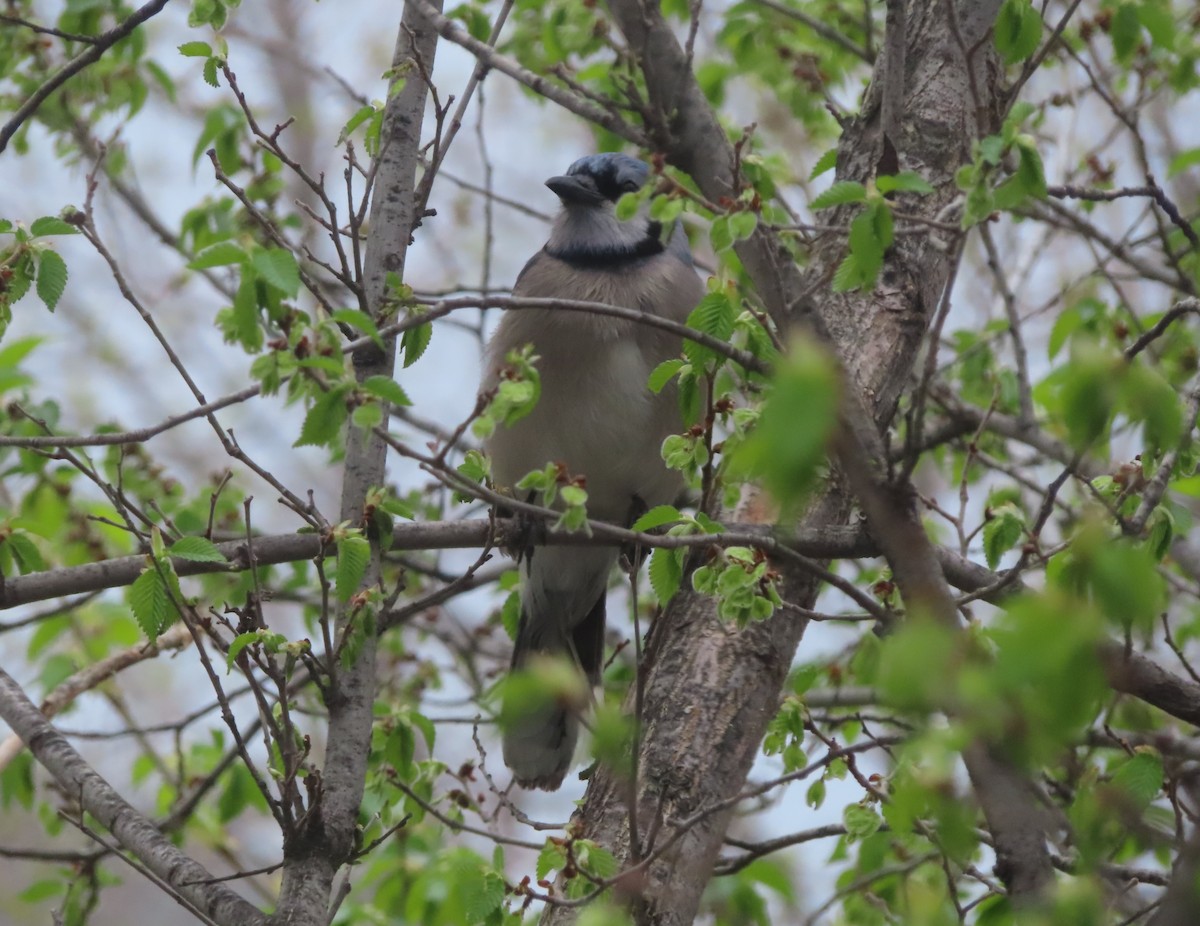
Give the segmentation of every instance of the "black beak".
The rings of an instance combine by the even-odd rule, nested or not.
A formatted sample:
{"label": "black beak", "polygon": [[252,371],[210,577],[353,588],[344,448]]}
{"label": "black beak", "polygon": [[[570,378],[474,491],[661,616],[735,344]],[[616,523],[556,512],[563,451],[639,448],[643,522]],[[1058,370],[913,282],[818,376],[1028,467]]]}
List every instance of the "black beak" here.
{"label": "black beak", "polygon": [[593,180],[585,175],[576,174],[551,177],[544,184],[553,191],[564,204],[597,204],[605,198],[599,193]]}

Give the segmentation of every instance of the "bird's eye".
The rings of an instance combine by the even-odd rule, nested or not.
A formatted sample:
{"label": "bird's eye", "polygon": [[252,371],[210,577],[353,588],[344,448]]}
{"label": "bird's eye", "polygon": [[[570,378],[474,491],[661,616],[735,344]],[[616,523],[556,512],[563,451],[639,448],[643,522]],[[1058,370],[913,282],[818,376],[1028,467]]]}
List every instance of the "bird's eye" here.
{"label": "bird's eye", "polygon": [[635,180],[627,179],[621,183],[621,188],[623,192],[634,192],[639,188],[639,184]]}

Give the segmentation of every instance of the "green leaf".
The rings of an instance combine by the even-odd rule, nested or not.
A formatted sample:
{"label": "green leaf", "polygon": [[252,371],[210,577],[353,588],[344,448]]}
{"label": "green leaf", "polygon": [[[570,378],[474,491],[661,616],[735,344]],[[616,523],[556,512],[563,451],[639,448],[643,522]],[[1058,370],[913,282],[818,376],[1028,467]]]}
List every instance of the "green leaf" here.
{"label": "green leaf", "polygon": [[340,386],[321,394],[313,403],[306,415],[299,437],[293,446],[297,447],[309,445],[316,446],[329,446],[336,439],[347,416],[344,394],[349,386]]}
{"label": "green leaf", "polygon": [[1028,195],[1038,199],[1045,199],[1047,195],[1047,187],[1043,163],[1033,138],[1027,135],[1020,135],[1016,140],[1016,147],[1019,157],[1017,175],[1021,180],[1023,188]]}
{"label": "green leaf", "polygon": [[[726,343],[732,335],[736,324],[736,312],[730,297],[721,291],[708,293],[689,315],[686,321],[687,326],[709,335]],[[719,355],[711,349],[690,340],[685,340],[685,352],[694,366],[699,367],[706,362],[719,360]]]}
{"label": "green leaf", "polygon": [[539,854],[536,864],[536,872],[538,880],[546,880],[552,871],[558,870],[565,866],[567,859],[566,850],[557,842],[548,841]]}
{"label": "green leaf", "polygon": [[355,407],[351,415],[351,420],[354,426],[365,431],[371,430],[383,423],[383,412],[381,404],[376,401],[368,401]]}
{"label": "green leaf", "polygon": [[204,537],[194,536],[187,536],[181,538],[169,547],[167,551],[168,555],[192,562],[225,562],[228,560],[213,543]]}
{"label": "green leaf", "polygon": [[1164,781],[1164,770],[1161,756],[1150,747],[1139,747],[1133,755],[1116,769],[1112,776],[1112,783],[1128,794],[1141,809],[1146,808],[1162,789]]}
{"label": "green leaf", "polygon": [[1128,368],[1126,377],[1121,386],[1122,405],[1127,408],[1131,417],[1144,422],[1144,437],[1149,450],[1160,451],[1175,449],[1182,435],[1183,415],[1178,394],[1168,381],[1155,368],[1142,364],[1135,364]]}
{"label": "green leaf", "polygon": [[337,543],[337,566],[335,578],[335,586],[339,601],[345,602],[357,592],[370,560],[371,551],[369,542],[359,534],[350,534],[339,539]]}
{"label": "green leaf", "polygon": [[627,221],[633,218],[636,214],[641,204],[642,198],[637,192],[623,194],[617,202],[614,211],[616,216],[619,221]]}
{"label": "green leaf", "polygon": [[859,265],[854,255],[850,252],[838,266],[831,281],[831,285],[834,292],[845,292],[853,290],[862,285],[863,279]]}
{"label": "green leaf", "polygon": [[744,240],[749,238],[753,233],[757,225],[758,218],[755,213],[746,211],[732,213],[729,217],[729,227],[734,240]]}
{"label": "green leaf", "polygon": [[1174,157],[1171,161],[1168,167],[1168,178],[1172,178],[1185,171],[1200,164],[1200,147],[1196,147],[1182,152]]}
{"label": "green leaf", "polygon": [[814,179],[832,169],[836,166],[837,154],[837,147],[826,150],[818,159],[814,165],[809,179]]}
{"label": "green leaf", "polygon": [[231,240],[224,240],[211,245],[201,250],[186,266],[191,269],[201,269],[242,263],[246,259],[247,255],[244,249]]}
{"label": "green leaf", "polygon": [[411,406],[412,402],[398,383],[390,377],[382,375],[370,376],[363,382],[361,388],[367,392],[396,406]]}
{"label": "green leaf", "polygon": [[500,875],[492,871],[480,872],[458,882],[459,896],[466,921],[472,923],[483,922],[494,912],[499,910],[505,895],[505,882]]}
{"label": "green leaf", "polygon": [[815,197],[810,203],[810,209],[818,210],[844,204],[865,202],[867,198],[867,190],[863,184],[852,181],[838,181],[827,190]]}
{"label": "green leaf", "polygon": [[634,522],[630,529],[639,532],[644,532],[680,520],[682,515],[675,507],[668,505],[659,505],[646,512]]}
{"label": "green leaf", "polygon": [[1174,51],[1180,34],[1172,12],[1167,5],[1153,2],[1143,2],[1138,5],[1137,11],[1140,22],[1150,35],[1155,46],[1167,51]]}
{"label": "green leaf", "polygon": [[29,536],[27,532],[19,530],[11,533],[3,545],[8,547],[14,558],[21,574],[44,571],[46,566],[40,552]]}
{"label": "green leaf", "polygon": [[209,57],[213,55],[213,51],[211,47],[208,43],[201,41],[190,41],[178,46],[178,50],[183,57]]}
{"label": "green leaf", "polygon": [[358,126],[376,114],[376,108],[372,105],[368,104],[361,107],[349,118],[340,131],[336,144],[342,146]]}
{"label": "green leaf", "polygon": [[233,666],[241,652],[249,645],[258,641],[262,638],[264,632],[262,629],[240,634],[232,640],[226,655],[227,669],[227,674],[231,671]]}
{"label": "green leaf", "polygon": [[218,76],[219,59],[215,57],[210,57],[205,62],[202,69],[202,79],[210,86],[215,88],[220,86]]}
{"label": "green leaf", "polygon": [[990,517],[985,523],[983,529],[983,542],[985,554],[989,568],[996,569],[1002,556],[1016,545],[1021,538],[1024,528],[1024,513],[1012,503],[1006,503],[991,511]]}
{"label": "green leaf", "polygon": [[883,822],[883,820],[874,808],[855,803],[847,806],[843,812],[843,823],[846,827],[848,839],[862,839],[878,831]]}
{"label": "green leaf", "polygon": [[1110,29],[1110,35],[1116,57],[1121,64],[1128,64],[1141,39],[1141,24],[1138,16],[1137,7],[1132,3],[1121,3],[1117,8],[1112,17]]}
{"label": "green leaf", "polygon": [[403,352],[403,367],[407,368],[420,359],[428,347],[432,338],[433,328],[431,323],[425,323],[405,330],[401,337],[401,345]]}
{"label": "green leaf", "polygon": [[360,310],[347,308],[333,312],[329,318],[336,323],[349,326],[357,329],[373,339],[378,345],[382,346],[383,342],[378,332],[378,328],[369,314]]}
{"label": "green leaf", "polygon": [[263,331],[259,323],[259,313],[255,270],[247,263],[243,266],[238,288],[235,293],[230,317],[232,324],[226,334],[227,338],[231,337],[252,353],[262,349],[264,341]]}
{"label": "green leaf", "polygon": [[292,299],[297,295],[300,287],[299,267],[293,254],[289,251],[277,248],[256,251],[253,255],[251,261],[259,278]]}
{"label": "green leaf", "polygon": [[143,632],[150,641],[154,641],[168,622],[169,604],[168,590],[156,565],[149,565],[138,577],[129,588],[129,600],[136,619]]}
{"label": "green leaf", "polygon": [[814,486],[836,424],[840,390],[837,366],[823,349],[811,341],[796,338],[788,355],[777,366],[773,387],[764,405],[757,425],[741,445],[730,454],[728,464],[733,472],[761,479],[774,497],[786,506],[800,502]]}
{"label": "green leaf", "polygon": [[56,252],[52,250],[46,250],[41,252],[38,262],[36,290],[38,295],[49,311],[53,312],[65,289],[68,277],[68,272],[66,264],[62,257]]}
{"label": "green leaf", "polygon": [[1040,42],[1043,25],[1041,16],[1028,0],[1005,0],[999,12],[994,28],[995,45],[1007,64],[1023,61],[1036,51]]}
{"label": "green leaf", "polygon": [[659,364],[652,372],[648,380],[648,387],[654,394],[659,394],[686,363],[680,358],[673,358]]}
{"label": "green leaf", "polygon": [[34,220],[30,227],[30,233],[34,238],[38,237],[62,235],[73,235],[78,233],[79,229],[75,226],[61,218],[52,216],[45,216]]}
{"label": "green leaf", "polygon": [[[873,284],[882,266],[885,249],[890,245],[890,210],[881,204],[866,208],[851,224],[849,235],[849,246],[859,266],[865,284]],[[881,233],[882,228],[880,220],[885,214],[889,219],[886,225],[889,233],[886,241]]]}
{"label": "green leaf", "polygon": [[876,178],[876,187],[882,193],[887,193],[895,191],[928,194],[935,192],[933,186],[917,173],[909,171],[894,175],[884,175]]}
{"label": "green leaf", "polygon": [[713,249],[718,254],[728,249],[732,246],[734,239],[728,216],[722,215],[714,218],[710,228],[710,242]]}
{"label": "green leaf", "polygon": [[650,557],[649,576],[651,586],[660,605],[664,606],[670,601],[681,585],[683,573],[681,550],[673,550],[659,547],[655,549]]}

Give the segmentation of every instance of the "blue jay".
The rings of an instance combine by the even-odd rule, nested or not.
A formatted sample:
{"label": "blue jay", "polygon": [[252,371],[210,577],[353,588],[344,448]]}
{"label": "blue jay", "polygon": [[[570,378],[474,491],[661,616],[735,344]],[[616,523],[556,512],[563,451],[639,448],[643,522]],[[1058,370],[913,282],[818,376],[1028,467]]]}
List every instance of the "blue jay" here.
{"label": "blue jay", "polygon": [[[672,501],[682,486],[680,474],[666,468],[659,452],[664,439],[682,428],[674,392],[668,389],[657,395],[647,389],[648,376],[658,364],[681,353],[681,339],[664,331],[630,321],[564,309],[547,308],[508,312],[486,349],[482,390],[496,386],[508,352],[532,342],[541,380],[541,398],[532,412],[509,428],[498,428],[487,442],[495,485],[510,489],[529,471],[543,469],[548,462],[562,462],[571,476],[585,476],[589,517],[626,525],[644,509]],[[563,203],[544,248],[528,261],[514,285],[513,295],[592,301],[633,308],[683,323],[705,292],[694,268],[686,235],[678,223],[668,231],[641,213],[626,221],[618,220],[613,207],[623,194],[640,189],[650,176],[647,164],[624,154],[597,154],[575,161],[565,174],[545,181]],[[521,613],[511,667],[520,669],[533,654],[562,655],[572,659],[593,686],[599,683],[603,658],[606,586],[619,552],[611,547],[539,547],[522,562]],[[528,788],[558,789],[572,761],[580,724],[577,713],[557,704],[517,719],[503,734],[503,756],[517,783]]]}

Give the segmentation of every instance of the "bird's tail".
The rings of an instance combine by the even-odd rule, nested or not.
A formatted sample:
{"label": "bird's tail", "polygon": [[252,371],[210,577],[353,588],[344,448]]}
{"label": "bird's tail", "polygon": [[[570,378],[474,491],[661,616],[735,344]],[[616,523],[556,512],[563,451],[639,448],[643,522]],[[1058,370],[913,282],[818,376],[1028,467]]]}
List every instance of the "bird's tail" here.
{"label": "bird's tail", "polygon": [[[522,567],[521,613],[512,660],[513,670],[525,669],[538,657],[561,658],[581,672],[589,687],[600,683],[605,625],[605,594],[608,576],[616,557],[615,550],[539,547]],[[571,764],[577,742],[581,715],[588,698],[555,697],[538,700],[537,705],[510,713],[502,736],[503,756],[517,783],[526,788],[558,789]]]}

